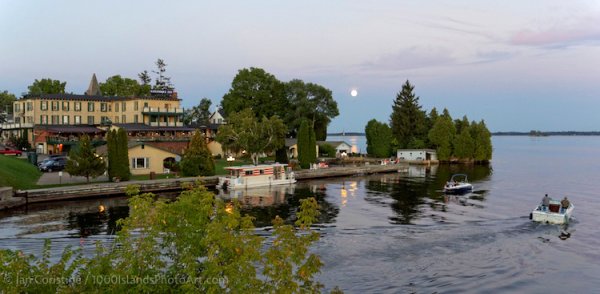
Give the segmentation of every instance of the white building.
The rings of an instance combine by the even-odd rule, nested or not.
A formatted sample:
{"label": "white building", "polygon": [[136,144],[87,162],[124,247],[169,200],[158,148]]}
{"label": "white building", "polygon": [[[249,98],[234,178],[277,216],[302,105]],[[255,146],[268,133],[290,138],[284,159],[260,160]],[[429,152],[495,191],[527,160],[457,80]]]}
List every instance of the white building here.
{"label": "white building", "polygon": [[397,157],[399,160],[412,161],[437,161],[437,155],[436,150],[430,149],[398,149],[397,152]]}

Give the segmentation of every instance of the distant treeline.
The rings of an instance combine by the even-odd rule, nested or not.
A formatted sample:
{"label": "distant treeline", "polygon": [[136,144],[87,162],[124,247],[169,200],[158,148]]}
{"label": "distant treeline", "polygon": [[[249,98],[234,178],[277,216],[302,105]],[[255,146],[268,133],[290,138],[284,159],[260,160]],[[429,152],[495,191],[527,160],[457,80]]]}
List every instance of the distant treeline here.
{"label": "distant treeline", "polygon": [[492,135],[495,136],[600,136],[600,131],[551,131],[545,132],[537,131],[533,132],[493,132]]}

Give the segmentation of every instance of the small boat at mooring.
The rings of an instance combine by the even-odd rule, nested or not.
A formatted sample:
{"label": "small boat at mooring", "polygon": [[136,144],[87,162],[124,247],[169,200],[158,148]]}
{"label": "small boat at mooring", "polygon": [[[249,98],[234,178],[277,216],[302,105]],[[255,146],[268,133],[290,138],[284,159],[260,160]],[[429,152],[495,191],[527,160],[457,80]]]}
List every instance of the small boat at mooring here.
{"label": "small boat at mooring", "polygon": [[572,214],[574,209],[574,205],[570,202],[568,208],[564,209],[558,200],[550,200],[550,204],[546,207],[540,204],[534,209],[530,215],[530,219],[537,222],[541,222],[553,224],[567,224]]}
{"label": "small boat at mooring", "polygon": [[289,168],[287,164],[273,163],[274,164],[250,165],[225,167],[225,170],[229,173],[225,176],[219,177],[218,187],[227,190],[232,190],[277,185],[288,184],[292,184],[296,182],[294,172]]}
{"label": "small boat at mooring", "polygon": [[454,174],[448,182],[447,181],[444,187],[443,192],[449,194],[462,194],[470,192],[474,189],[473,188],[472,184],[468,183],[467,175],[465,174]]}

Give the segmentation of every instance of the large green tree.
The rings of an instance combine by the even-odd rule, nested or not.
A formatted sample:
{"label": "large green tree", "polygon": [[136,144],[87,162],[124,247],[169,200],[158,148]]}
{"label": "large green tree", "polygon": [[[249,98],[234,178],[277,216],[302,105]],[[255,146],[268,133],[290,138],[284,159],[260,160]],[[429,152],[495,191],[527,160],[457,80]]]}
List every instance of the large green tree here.
{"label": "large green tree", "polygon": [[491,140],[491,134],[483,120],[478,123],[474,122],[471,123],[471,135],[473,139],[474,143],[474,160],[478,162],[489,162],[492,158],[493,147]]}
{"label": "large green tree", "polygon": [[104,83],[100,83],[99,86],[103,96],[116,96],[131,97],[135,96],[140,97],[146,96],[150,94],[150,85],[140,85],[137,80],[128,78],[124,78],[119,75],[114,75],[116,76],[109,77]]}
{"label": "large green tree", "polygon": [[211,176],[215,174],[215,167],[212,155],[207,146],[204,137],[200,131],[196,130],[193,134],[186,150],[180,163],[183,176]]}
{"label": "large green tree", "polygon": [[106,165],[103,159],[95,153],[90,141],[89,135],[82,135],[79,142],[78,147],[73,149],[70,153],[65,170],[71,175],[76,176],[85,176],[88,184],[91,178],[95,178],[103,174],[106,169]]}
{"label": "large green tree", "polygon": [[[125,132],[122,128],[118,130],[113,130],[107,133],[108,169],[109,180],[113,181],[115,180],[122,181],[126,181],[130,179],[131,175],[129,164],[128,148],[127,143],[127,137]],[[125,136],[123,139],[123,133]]]}
{"label": "large green tree", "polygon": [[16,95],[12,94],[5,90],[5,91],[0,92],[0,123],[5,123],[7,119],[7,115],[12,114],[13,112],[13,102],[16,101]]}
{"label": "large green tree", "polygon": [[49,78],[45,78],[40,80],[36,79],[32,84],[33,85],[28,86],[28,94],[34,95],[49,94],[60,94],[65,93],[66,82],[62,82],[58,80],[54,80]]}
{"label": "large green tree", "polygon": [[202,98],[197,106],[193,106],[191,109],[186,109],[184,113],[183,120],[184,124],[189,125],[193,123],[204,124],[209,124],[209,119],[211,114],[210,109],[212,102],[209,98]]}
{"label": "large green tree", "polygon": [[319,85],[312,83],[305,83],[301,80],[295,79],[285,84],[285,96],[288,101],[289,107],[286,113],[285,121],[292,136],[296,134],[302,121],[306,119],[310,121],[314,128],[317,140],[322,141],[326,140],[327,131],[327,127],[332,119],[339,115],[337,103],[333,98],[331,90]]}
{"label": "large green tree", "polygon": [[282,119],[288,108],[288,104],[284,94],[284,84],[273,75],[260,68],[252,67],[248,69],[241,69],[232,81],[230,90],[222,97],[221,106],[225,113],[227,120],[230,114],[250,108],[255,117],[260,118],[264,116],[269,117],[277,115]]}
{"label": "large green tree", "polygon": [[472,137],[469,123],[466,120],[466,124],[461,121],[461,130],[455,138],[453,143],[454,147],[454,156],[458,158],[458,159],[469,160],[474,158],[474,149],[475,147],[474,140]]}
{"label": "large green tree", "polygon": [[317,148],[313,145],[311,145],[312,141],[311,140],[311,130],[310,124],[307,120],[303,120],[300,125],[297,136],[297,144],[298,160],[301,168],[306,169],[310,167],[310,164],[315,162],[316,158],[314,159],[311,151]]}
{"label": "large green tree", "polygon": [[407,80],[403,86],[401,91],[397,94],[396,98],[392,107],[392,112],[390,120],[391,129],[401,148],[420,148],[424,147],[427,133],[426,115],[419,104],[419,97],[414,94],[414,86]]}
{"label": "large green tree", "polygon": [[[156,77],[154,86],[152,88],[156,90],[163,90],[161,91],[169,90],[173,90],[174,88],[173,84],[171,82],[171,77],[166,76],[166,69],[167,65],[164,60],[159,58],[155,63],[156,67],[156,71],[152,71],[158,76]],[[144,77],[140,76],[141,79],[145,82]]]}
{"label": "large green tree", "polygon": [[286,131],[286,127],[281,119],[275,115],[268,118],[264,116],[259,121],[255,116],[251,108],[243,110],[244,111],[231,113],[228,117],[228,123],[221,126],[217,135],[216,140],[221,143],[224,150],[230,150],[234,152],[246,151],[250,154],[254,164],[258,165],[258,154],[271,152],[283,146]]}
{"label": "large green tree", "polygon": [[444,161],[450,160],[450,158],[452,155],[452,143],[454,139],[456,132],[455,126],[449,113],[445,108],[443,114],[437,117],[436,121],[431,129],[428,134],[428,138],[431,143],[436,148],[437,152],[437,156],[439,160]]}
{"label": "large green tree", "polygon": [[387,124],[378,121],[373,119],[366,124],[365,131],[367,143],[367,153],[372,156],[382,158],[389,157],[392,153],[392,142],[393,136],[391,130]]}

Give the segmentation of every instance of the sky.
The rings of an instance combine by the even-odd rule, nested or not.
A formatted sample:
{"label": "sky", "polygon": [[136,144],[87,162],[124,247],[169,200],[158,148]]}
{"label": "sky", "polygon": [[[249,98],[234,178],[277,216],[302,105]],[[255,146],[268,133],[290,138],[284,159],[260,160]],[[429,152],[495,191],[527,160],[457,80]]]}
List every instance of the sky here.
{"label": "sky", "polygon": [[[284,82],[297,79],[318,84],[331,90],[341,114],[332,120],[328,132],[354,131],[362,132],[370,119],[389,122],[393,101],[407,79],[413,84],[423,110],[447,108],[455,119],[465,115],[471,120],[484,120],[491,131],[599,131],[600,125],[600,1],[559,0],[453,1],[364,1],[342,0],[266,1],[50,1],[0,0],[0,92],[5,90],[20,96],[35,79],[50,78],[67,82],[66,90],[80,95],[86,90],[93,72],[101,83],[113,74],[136,79],[138,72],[155,69],[155,62],[159,57],[167,63],[167,74],[172,80],[185,108],[197,105],[204,96],[212,100],[214,109],[229,90],[232,80],[240,69],[252,67],[262,68]],[[352,88],[358,91],[356,98],[350,95]]]}

